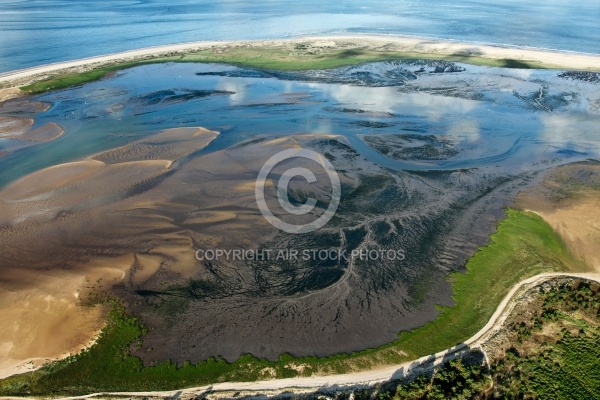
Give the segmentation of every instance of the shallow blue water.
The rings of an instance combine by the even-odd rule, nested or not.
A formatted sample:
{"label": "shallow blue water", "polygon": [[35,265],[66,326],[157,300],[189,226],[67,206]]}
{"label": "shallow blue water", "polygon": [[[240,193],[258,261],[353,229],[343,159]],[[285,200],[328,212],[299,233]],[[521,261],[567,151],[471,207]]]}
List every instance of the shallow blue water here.
{"label": "shallow blue water", "polygon": [[482,0],[462,1],[440,0],[383,0],[375,2],[352,0],[329,2],[313,0],[295,1],[287,0],[251,1],[229,0],[126,0],[104,1],[58,0],[1,0],[0,5],[0,73],[32,66],[157,45],[204,40],[260,39],[322,34],[353,33],[404,34],[467,41],[547,48],[600,54],[600,2],[596,0],[531,2],[512,0]]}
{"label": "shallow blue water", "polygon": [[[462,66],[463,72],[422,76],[419,80],[421,86],[445,87],[445,95],[423,92],[416,86],[403,92],[402,80],[378,80],[384,86],[364,86],[312,81],[303,73],[281,73],[279,77],[260,77],[261,73],[222,65],[164,63],[127,69],[112,78],[36,97],[53,105],[48,111],[36,114],[36,127],[53,121],[65,129],[65,134],[54,141],[32,145],[0,158],[0,186],[45,167],[79,159],[89,155],[126,144],[163,129],[187,126],[201,126],[221,132],[220,136],[205,149],[206,154],[255,137],[276,137],[309,133],[333,133],[345,136],[360,154],[381,166],[394,169],[450,169],[495,166],[517,170],[532,168],[535,163],[596,157],[600,154],[597,138],[598,114],[587,112],[586,103],[572,90],[597,90],[594,84],[584,85],[557,77],[556,71],[509,71],[496,68]],[[364,143],[362,135],[390,133],[444,135],[452,139],[462,152],[444,161],[396,160],[379,153]],[[331,78],[365,76],[366,71],[371,71],[372,76],[394,76],[400,67],[418,70],[418,66],[397,65],[393,63],[374,63],[368,65],[330,70]],[[171,100],[164,92],[189,93],[193,91],[222,91],[207,97]],[[552,111],[535,107],[541,84],[544,88],[544,105],[557,109]],[[0,139],[0,150],[8,150],[14,141]],[[459,88],[454,95],[446,91],[458,84]]]}

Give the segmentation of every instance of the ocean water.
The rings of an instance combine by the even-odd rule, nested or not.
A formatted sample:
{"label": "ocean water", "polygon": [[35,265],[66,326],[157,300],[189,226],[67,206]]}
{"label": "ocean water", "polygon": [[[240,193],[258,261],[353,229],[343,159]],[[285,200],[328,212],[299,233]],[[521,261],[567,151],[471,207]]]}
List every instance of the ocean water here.
{"label": "ocean water", "polygon": [[571,1],[551,0],[540,2],[509,0],[484,0],[462,1],[440,0],[382,0],[375,2],[352,0],[329,2],[313,0],[296,1],[286,0],[249,1],[233,0],[121,0],[107,1],[75,0],[1,0],[0,5],[0,73],[28,67],[151,46],[203,40],[264,39],[316,35],[362,33],[414,35],[464,41],[513,45],[591,53],[600,53],[600,0]]}

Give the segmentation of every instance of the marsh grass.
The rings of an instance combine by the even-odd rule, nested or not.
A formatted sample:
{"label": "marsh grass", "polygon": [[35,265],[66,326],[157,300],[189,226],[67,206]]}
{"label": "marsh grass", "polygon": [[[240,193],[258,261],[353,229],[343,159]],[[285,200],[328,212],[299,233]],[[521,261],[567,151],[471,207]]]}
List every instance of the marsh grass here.
{"label": "marsh grass", "polygon": [[474,65],[513,68],[557,68],[559,67],[532,61],[507,59],[495,59],[459,54],[447,55],[441,54],[410,52],[387,52],[358,49],[328,50],[317,53],[300,48],[292,52],[288,49],[276,47],[265,48],[232,48],[221,51],[205,50],[191,52],[181,55],[175,55],[137,61],[132,61],[107,65],[84,72],[63,74],[21,87],[21,90],[29,94],[39,94],[49,91],[63,89],[102,79],[117,71],[141,65],[153,63],[174,62],[220,63],[252,68],[291,71],[318,69],[327,69],[348,66],[377,61],[400,60],[432,60],[462,62]]}

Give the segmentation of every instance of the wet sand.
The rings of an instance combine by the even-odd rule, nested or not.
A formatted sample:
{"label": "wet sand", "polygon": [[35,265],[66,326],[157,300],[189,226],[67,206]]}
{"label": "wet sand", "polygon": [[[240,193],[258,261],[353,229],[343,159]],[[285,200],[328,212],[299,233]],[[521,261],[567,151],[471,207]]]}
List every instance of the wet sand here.
{"label": "wet sand", "polygon": [[[109,244],[113,234],[118,236],[120,216],[105,214],[144,206],[125,202],[120,209],[110,206],[143,191],[143,187],[156,178],[168,174],[172,162],[210,143],[218,133],[200,128],[182,128],[160,132],[148,138],[81,161],[59,165],[39,171],[11,184],[0,193],[0,240],[3,250],[3,260],[0,272],[0,320],[7,321],[0,329],[0,378],[36,368],[48,361],[76,353],[90,344],[104,324],[106,306],[94,305],[94,296],[128,279],[140,284],[160,268],[160,257],[149,255],[136,255],[133,251],[142,249],[122,242]],[[152,229],[160,229],[159,221],[149,218]],[[157,141],[163,143],[155,153],[149,150]],[[169,235],[165,234],[165,249],[169,247]],[[95,251],[86,251],[86,246],[95,246]],[[130,229],[135,229],[135,224],[130,224]],[[138,224],[144,226],[141,217]]]}
{"label": "wet sand", "polygon": [[28,131],[34,122],[33,118],[10,116],[0,116],[0,138],[19,138]]}
{"label": "wet sand", "polygon": [[[28,281],[28,274],[49,270],[70,281],[69,285],[54,285],[61,288],[70,287],[64,303],[67,310],[74,309],[76,288],[87,289],[85,294],[105,292],[124,300],[131,312],[141,316],[152,330],[140,352],[146,363],[170,358],[177,362],[188,359],[195,362],[219,354],[232,360],[247,352],[276,357],[289,347],[288,335],[293,331],[296,338],[292,351],[299,354],[312,344],[311,353],[328,354],[362,348],[374,322],[382,327],[384,334],[376,338],[375,344],[391,341],[399,329],[419,326],[437,314],[434,304],[442,302],[448,286],[439,275],[440,289],[423,303],[409,309],[402,305],[411,296],[399,276],[376,278],[390,281],[390,299],[372,300],[370,322],[364,320],[364,302],[368,289],[359,287],[366,271],[344,275],[345,267],[274,265],[267,268],[242,263],[204,264],[195,260],[195,248],[251,248],[261,243],[274,244],[282,240],[257,210],[254,187],[257,172],[267,158],[281,150],[304,147],[311,143],[335,143],[345,149],[342,137],[312,135],[282,138],[233,148],[188,160],[175,168],[173,162],[207,145],[217,133],[197,128],[166,131],[131,144],[92,156],[84,160],[47,168],[16,181],[0,192],[0,237],[5,249],[0,277],[17,299],[24,298],[38,284]],[[89,314],[80,309],[70,319],[77,328],[52,335],[56,346],[43,357],[58,357],[73,348],[69,343],[90,341],[102,320],[100,312]],[[338,149],[330,149],[343,164],[363,173],[381,173],[378,167]],[[186,286],[190,279],[218,283],[219,291],[200,298],[190,297]],[[7,346],[5,355],[19,365],[39,356],[39,348],[19,345],[17,354]],[[37,315],[52,327],[57,325],[65,315]],[[12,308],[10,321],[21,321],[28,308]],[[389,301],[396,308],[405,308],[405,318],[391,318]],[[306,329],[314,318],[322,334],[316,345],[312,329]],[[21,324],[23,332],[45,334],[34,325]],[[83,280],[93,282],[96,272],[103,282],[81,288]],[[9,332],[0,333],[0,342],[16,342]],[[279,309],[287,316],[264,314],[271,306]],[[342,183],[351,186],[355,184],[351,176],[341,175]],[[293,276],[295,281],[307,289],[286,287]],[[177,315],[167,317],[160,310],[173,307]],[[388,274],[396,274],[398,266],[387,265]],[[162,293],[156,297],[145,298],[141,293]],[[315,313],[297,313],[298,309],[313,309]],[[44,343],[45,338],[34,336],[34,343]],[[319,171],[319,182],[324,182],[324,171]],[[112,273],[100,272],[110,264]],[[27,247],[27,243],[38,243],[35,249]],[[270,343],[264,340],[265,335],[274,340]],[[295,289],[296,295],[285,295]],[[173,316],[180,322],[173,325]],[[344,308],[344,315],[336,316]]]}
{"label": "wet sand", "polygon": [[23,97],[0,101],[0,140],[4,139],[8,139],[0,152],[0,157],[4,157],[20,149],[38,144],[52,141],[58,138],[64,134],[64,128],[53,122],[46,123],[33,129],[38,114],[47,111],[50,107],[50,103],[33,100]]}
{"label": "wet sand", "polygon": [[64,134],[64,129],[55,123],[51,122],[49,123],[25,133],[20,136],[19,139],[30,142],[48,142],[56,139]]}

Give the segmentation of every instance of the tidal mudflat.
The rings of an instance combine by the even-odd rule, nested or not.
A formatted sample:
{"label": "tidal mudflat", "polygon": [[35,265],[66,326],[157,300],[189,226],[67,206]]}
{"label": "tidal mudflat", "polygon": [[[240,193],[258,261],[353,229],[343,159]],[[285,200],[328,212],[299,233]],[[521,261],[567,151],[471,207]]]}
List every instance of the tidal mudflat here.
{"label": "tidal mudflat", "polygon": [[[30,274],[76,276],[77,286],[51,295],[54,309],[80,307],[82,316],[98,298],[108,295],[122,300],[129,311],[151,329],[135,352],[148,364],[170,360],[198,362],[214,355],[233,360],[246,353],[275,360],[281,354],[322,356],[379,346],[395,339],[398,332],[423,325],[438,315],[436,304],[453,305],[447,274],[460,270],[479,245],[485,244],[498,218],[517,193],[535,182],[538,173],[556,166],[599,157],[600,93],[598,73],[477,67],[454,62],[416,61],[380,62],[328,70],[288,72],[249,69],[213,64],[154,64],[124,70],[107,79],[0,106],[0,238],[3,250],[2,288],[10,292],[12,302],[22,301],[36,284]],[[283,149],[313,149],[328,159],[339,173],[342,189],[341,204],[334,218],[322,230],[302,235],[284,234],[268,224],[257,209],[254,186],[258,172],[267,159]],[[195,256],[196,249],[227,248],[403,249],[402,260],[339,260],[317,263],[302,260],[267,262],[253,260],[199,261]],[[101,324],[88,322],[56,338],[58,355],[76,349],[80,342],[91,339]],[[13,333],[0,331],[2,349],[10,360],[37,358],[37,349],[15,353],[19,345]],[[330,200],[322,174],[313,187],[297,186],[298,203],[309,193],[318,199],[316,213]],[[268,186],[267,200],[277,211],[276,189]],[[20,324],[19,337],[35,331],[34,324]],[[40,311],[39,319],[58,321]],[[91,320],[101,320],[100,311]]]}

